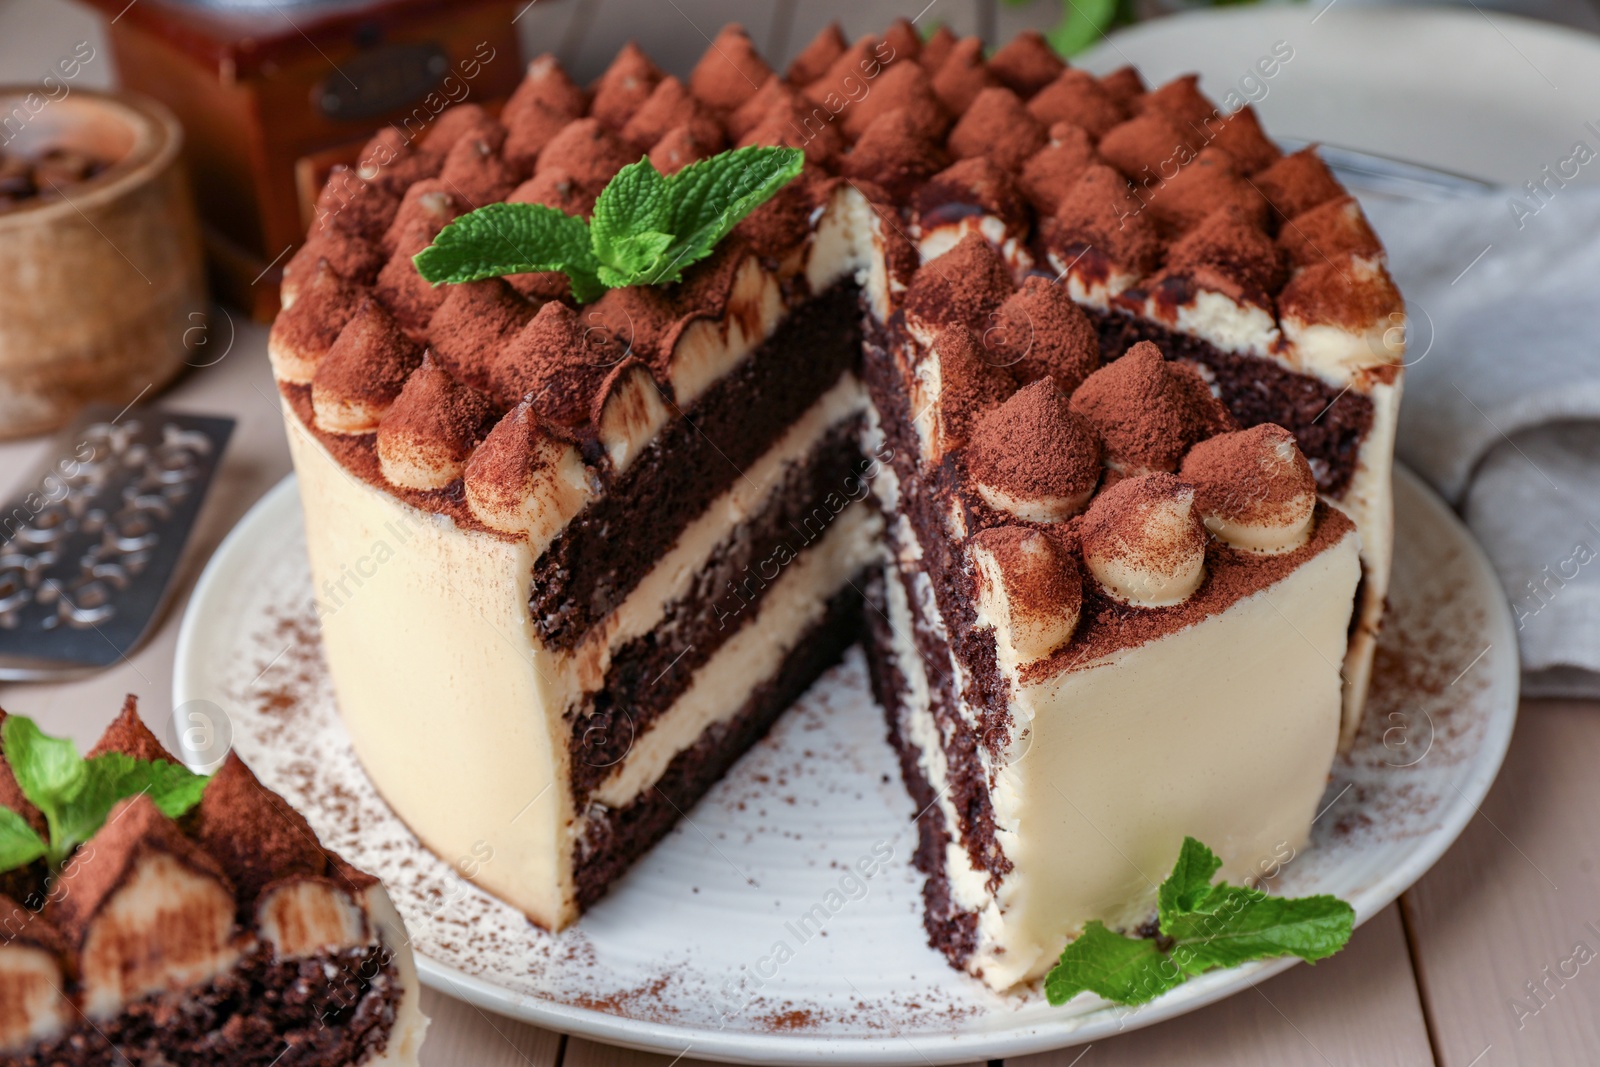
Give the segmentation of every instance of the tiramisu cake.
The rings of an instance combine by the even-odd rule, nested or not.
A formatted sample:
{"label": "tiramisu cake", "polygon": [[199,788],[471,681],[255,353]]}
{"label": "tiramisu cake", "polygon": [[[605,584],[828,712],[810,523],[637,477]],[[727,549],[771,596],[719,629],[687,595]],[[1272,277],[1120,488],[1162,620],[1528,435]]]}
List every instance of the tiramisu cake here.
{"label": "tiramisu cake", "polygon": [[[344,720],[373,782],[424,842],[448,860],[493,845],[478,881],[550,930],[568,925],[666,831],[845,647],[861,638],[918,813],[930,939],[952,961],[1000,989],[1039,975],[1089,919],[1140,926],[1186,834],[1211,844],[1236,882],[1304,843],[1337,746],[1357,725],[1389,568],[1391,450],[1399,391],[1402,308],[1373,231],[1313,150],[1283,155],[1246,109],[1222,114],[1187,77],[1150,91],[1130,68],[1102,78],[1066,66],[1031,33],[993,52],[942,29],[925,42],[905,21],[855,43],[830,28],[775,74],[737,26],[724,29],[685,81],[664,72],[630,44],[593,86],[581,87],[543,56],[497,117],[469,104],[447,111],[419,142],[387,129],[325,190],[310,237],[289,266],[271,348],[299,476],[324,643]],[[576,294],[565,275],[544,269],[431,286],[413,261],[456,216],[505,200],[587,218],[611,177],[645,157],[664,174],[751,144],[801,149],[805,168],[678,281]],[[550,259],[506,234],[504,256],[527,265]]]}
{"label": "tiramisu cake", "polygon": [[65,740],[45,737],[29,721],[0,714],[0,841],[8,869],[0,873],[0,1060],[2,1067],[217,1067],[353,1067],[414,1066],[427,1022],[419,1008],[420,990],[405,929],[379,882],[322,848],[305,820],[231,755],[209,781],[184,771],[141,722],[131,699],[85,759]]}

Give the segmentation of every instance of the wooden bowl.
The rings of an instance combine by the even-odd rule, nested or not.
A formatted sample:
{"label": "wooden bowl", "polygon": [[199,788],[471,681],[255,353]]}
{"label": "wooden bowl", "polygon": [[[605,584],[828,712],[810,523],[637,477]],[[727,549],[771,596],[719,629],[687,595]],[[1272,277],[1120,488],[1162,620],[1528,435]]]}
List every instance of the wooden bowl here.
{"label": "wooden bowl", "polygon": [[29,157],[51,148],[66,148],[112,163],[92,179],[63,188],[63,196],[31,201],[0,213],[0,437],[13,437],[55,429],[89,402],[125,404],[162,386],[183,366],[188,342],[204,333],[206,299],[200,241],[190,189],[181,162],[183,130],[166,107],[138,95],[73,88],[68,95],[50,101],[37,86],[0,86],[0,115],[8,118],[0,151]]}

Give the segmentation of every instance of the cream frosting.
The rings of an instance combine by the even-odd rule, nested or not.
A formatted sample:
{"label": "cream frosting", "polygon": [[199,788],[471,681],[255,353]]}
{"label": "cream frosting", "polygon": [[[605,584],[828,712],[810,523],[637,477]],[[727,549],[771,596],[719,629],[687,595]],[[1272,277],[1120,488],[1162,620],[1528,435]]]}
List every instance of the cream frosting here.
{"label": "cream frosting", "polygon": [[[569,654],[544,647],[532,627],[528,606],[536,550],[528,540],[502,539],[458,527],[445,517],[416,509],[351,475],[286,412],[306,516],[308,544],[316,583],[337,579],[351,558],[382,542],[394,554],[321,621],[342,715],[359,755],[382,792],[425,844],[442,856],[469,855],[478,842],[490,843],[497,859],[481,867],[477,881],[548,928],[560,928],[576,917],[572,863],[579,822],[567,787],[568,735],[564,714],[601,685],[615,648],[657,627],[668,604],[686,595],[713,552],[772,499],[790,465],[802,461],[834,427],[859,417],[866,403],[858,379],[848,373],[692,524],[634,590]],[[864,520],[850,507],[784,577],[800,583],[826,563],[861,570]],[[718,718],[737,686],[706,687],[695,710],[670,713],[661,723]],[[668,728],[647,744],[643,738],[619,770],[673,753],[686,742]],[[806,610],[818,588],[794,584],[792,611]],[[815,565],[808,561],[836,534],[843,540]],[[461,729],[436,730],[436,715],[462,719]]]}

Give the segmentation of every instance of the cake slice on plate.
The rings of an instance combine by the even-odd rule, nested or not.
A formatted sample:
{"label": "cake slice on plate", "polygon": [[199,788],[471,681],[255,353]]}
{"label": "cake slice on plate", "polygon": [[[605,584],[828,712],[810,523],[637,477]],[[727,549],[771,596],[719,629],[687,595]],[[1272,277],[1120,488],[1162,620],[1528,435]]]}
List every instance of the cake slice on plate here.
{"label": "cake slice on plate", "polygon": [[[1209,842],[1234,880],[1251,880],[1304,845],[1337,746],[1355,734],[1388,577],[1393,430],[1401,380],[1404,314],[1371,228],[1312,149],[1285,156],[1246,109],[1223,113],[1187,77],[1150,91],[1130,69],[1100,79],[1064,65],[1037,35],[1023,35],[986,59],[982,42],[941,35],[924,45],[904,22],[853,44],[825,31],[786,72],[771,71],[739,27],[726,27],[686,81],[665,73],[632,44],[587,88],[541,56],[498,117],[464,104],[416,140],[388,130],[328,184],[307,242],[290,265],[270,346],[304,504],[318,615],[342,716],[374,784],[424,843],[445,858],[495,847],[476,880],[551,930],[570,924],[695,802],[844,647],[861,638],[917,810],[930,939],[953,961],[1000,989],[1036,977],[1089,920],[1138,927],[1186,834]],[[614,175],[639,161],[694,180],[731,165],[723,150],[782,145],[803,155],[804,168],[678,278],[614,287],[503,240],[492,251],[510,264],[458,284],[430,285],[414,259],[460,216],[500,200],[583,229]]]}
{"label": "cake slice on plate", "polygon": [[0,765],[0,802],[6,809],[8,861],[26,857],[27,826],[37,855],[7,872],[0,944],[0,1065],[140,1064],[371,1067],[414,1065],[427,1021],[420,1011],[420,989],[405,928],[380,883],[323,848],[306,822],[232,754],[209,781],[184,771],[140,721],[132,697],[88,757],[80,760],[69,742],[43,736],[28,720],[1,717],[5,747]]}

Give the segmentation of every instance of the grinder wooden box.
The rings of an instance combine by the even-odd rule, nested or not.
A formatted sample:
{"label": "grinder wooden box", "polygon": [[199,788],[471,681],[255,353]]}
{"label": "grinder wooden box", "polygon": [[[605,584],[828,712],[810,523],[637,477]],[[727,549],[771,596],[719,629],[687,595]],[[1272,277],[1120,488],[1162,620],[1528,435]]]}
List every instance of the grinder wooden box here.
{"label": "grinder wooden box", "polygon": [[276,312],[279,272],[308,226],[301,191],[316,187],[329,165],[352,157],[371,133],[386,123],[420,131],[442,108],[467,100],[489,104],[507,95],[523,75],[514,22],[516,3],[407,0],[304,2],[233,8],[172,0],[88,0],[111,19],[109,32],[122,83],[167,103],[187,129],[187,154],[217,294],[265,321]]}

